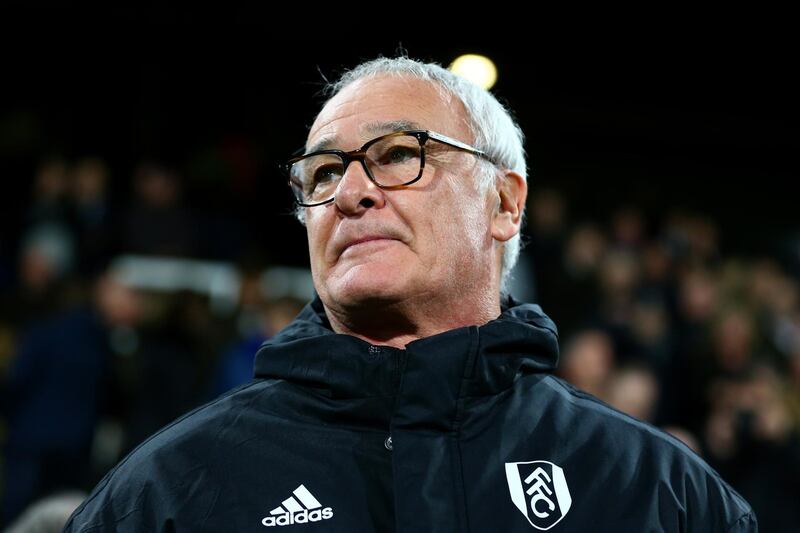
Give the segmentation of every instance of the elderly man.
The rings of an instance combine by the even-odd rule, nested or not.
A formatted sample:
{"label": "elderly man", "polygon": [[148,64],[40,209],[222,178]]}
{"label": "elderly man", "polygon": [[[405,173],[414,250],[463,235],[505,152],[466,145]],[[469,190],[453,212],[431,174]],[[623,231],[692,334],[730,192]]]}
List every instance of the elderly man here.
{"label": "elderly man", "polygon": [[648,531],[756,531],[756,520],[748,504],[697,456],[672,437],[610,408],[551,375],[558,358],[557,328],[538,306],[516,302],[502,290],[518,253],[518,238],[527,191],[521,132],[502,106],[489,93],[435,65],[400,58],[374,60],[358,67],[340,79],[309,132],[305,154],[288,162],[288,175],[307,231],[314,283],[319,296],[286,328],[257,352],[254,381],[183,417],[151,438],[111,471],[72,518],[67,531],[148,530],[256,531],[283,527],[288,531],[403,532]]}

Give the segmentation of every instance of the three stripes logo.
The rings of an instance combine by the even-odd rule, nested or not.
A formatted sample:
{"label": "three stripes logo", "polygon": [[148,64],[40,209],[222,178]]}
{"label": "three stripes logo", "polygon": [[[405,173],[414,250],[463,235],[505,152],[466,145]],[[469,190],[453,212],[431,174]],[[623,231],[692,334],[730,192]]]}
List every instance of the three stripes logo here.
{"label": "three stripes logo", "polygon": [[333,511],[331,507],[327,507],[323,508],[319,501],[301,484],[291,493],[294,494],[282,502],[281,505],[270,511],[270,515],[262,519],[262,525],[269,527],[289,525],[316,522],[329,519],[333,517]]}
{"label": "three stripes logo", "polygon": [[548,530],[561,521],[570,509],[572,501],[562,468],[548,461],[532,461],[528,462],[505,463],[506,475],[512,501],[534,528],[541,530]]}

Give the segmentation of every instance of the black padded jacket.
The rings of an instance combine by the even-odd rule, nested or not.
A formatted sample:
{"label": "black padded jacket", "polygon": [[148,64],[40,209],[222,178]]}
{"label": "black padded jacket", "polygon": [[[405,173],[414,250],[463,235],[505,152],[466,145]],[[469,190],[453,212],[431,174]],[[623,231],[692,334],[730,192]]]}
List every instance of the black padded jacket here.
{"label": "black padded jacket", "polygon": [[526,532],[542,530],[557,532],[756,532],[756,519],[748,504],[701,459],[679,441],[653,427],[617,411],[552,375],[558,359],[557,329],[540,307],[504,298],[502,316],[482,326],[463,327],[409,343],[404,349],[372,345],[356,337],[333,333],[319,300],[311,302],[289,326],[262,346],[255,358],[255,380],[184,416],[145,441],[106,476],[72,516],[64,531],[188,531],[473,532]]}

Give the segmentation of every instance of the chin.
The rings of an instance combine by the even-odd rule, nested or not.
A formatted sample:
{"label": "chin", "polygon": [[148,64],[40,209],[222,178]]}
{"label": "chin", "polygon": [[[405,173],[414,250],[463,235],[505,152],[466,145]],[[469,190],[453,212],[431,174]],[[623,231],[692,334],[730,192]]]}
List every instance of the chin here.
{"label": "chin", "polygon": [[382,301],[388,302],[397,301],[410,292],[409,289],[411,284],[406,275],[401,269],[387,265],[374,265],[361,265],[351,268],[342,276],[338,278],[329,278],[327,282],[329,295],[336,301],[346,305],[351,305]]}

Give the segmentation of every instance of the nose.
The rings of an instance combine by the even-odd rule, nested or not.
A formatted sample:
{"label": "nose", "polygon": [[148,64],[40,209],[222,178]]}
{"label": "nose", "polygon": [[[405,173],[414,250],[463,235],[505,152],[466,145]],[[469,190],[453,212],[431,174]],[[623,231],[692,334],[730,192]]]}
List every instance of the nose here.
{"label": "nose", "polygon": [[370,179],[366,169],[364,160],[351,160],[337,187],[334,203],[345,215],[357,215],[370,208],[381,208],[385,203],[384,191]]}

